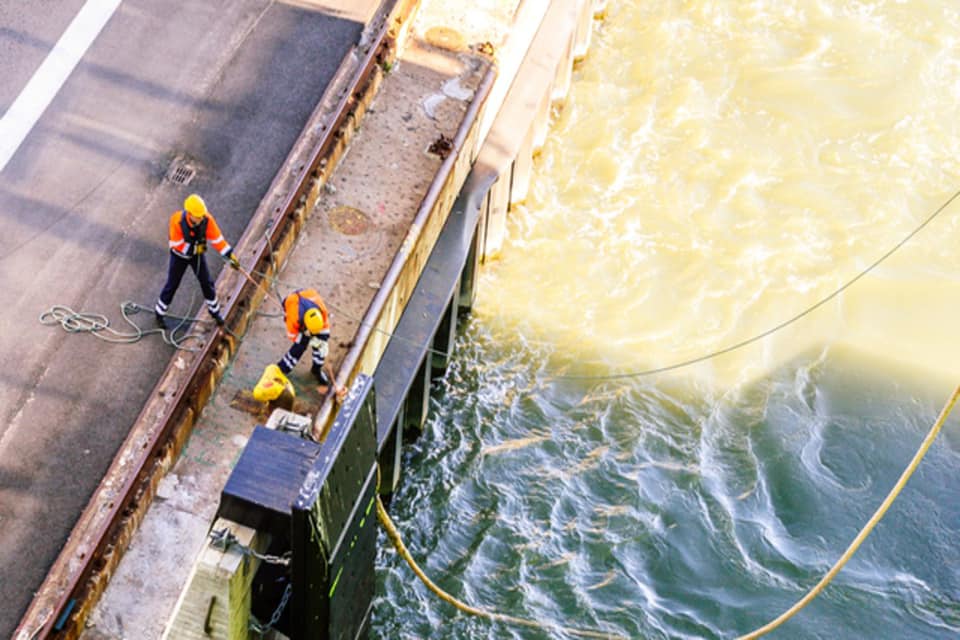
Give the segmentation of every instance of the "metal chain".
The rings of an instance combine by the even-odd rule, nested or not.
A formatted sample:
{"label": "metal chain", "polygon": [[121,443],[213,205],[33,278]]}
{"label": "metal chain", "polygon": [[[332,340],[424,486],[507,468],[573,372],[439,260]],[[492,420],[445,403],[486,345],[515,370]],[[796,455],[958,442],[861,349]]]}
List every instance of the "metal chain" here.
{"label": "metal chain", "polygon": [[272,614],[269,622],[265,625],[262,624],[252,615],[248,625],[250,629],[262,637],[266,633],[272,629],[279,621],[292,593],[292,583],[288,583],[277,607]]}
{"label": "metal chain", "polygon": [[288,551],[281,555],[262,554],[240,543],[234,534],[227,528],[216,530],[212,530],[210,534],[211,543],[215,547],[226,551],[232,546],[236,547],[245,555],[253,556],[262,561],[267,563],[285,566],[289,566],[291,562],[292,552]]}
{"label": "metal chain", "polygon": [[279,419],[276,424],[276,430],[296,435],[302,439],[307,439],[312,429],[312,423],[308,420],[302,421],[290,420],[285,416]]}

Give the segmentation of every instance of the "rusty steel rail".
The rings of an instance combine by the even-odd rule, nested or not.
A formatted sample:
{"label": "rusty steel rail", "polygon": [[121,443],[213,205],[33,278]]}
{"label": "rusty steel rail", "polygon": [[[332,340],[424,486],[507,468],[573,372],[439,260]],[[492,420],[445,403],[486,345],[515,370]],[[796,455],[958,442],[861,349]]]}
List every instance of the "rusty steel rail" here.
{"label": "rusty steel rail", "polygon": [[[188,438],[194,424],[236,348],[238,339],[218,331],[193,358],[185,373],[174,373],[173,360],[157,384],[134,425],[153,421],[160,425],[144,441],[132,441],[132,432],[114,460],[18,626],[14,636],[16,640],[40,638],[76,638],[144,516],[164,471],[171,465]],[[238,245],[242,257],[252,257],[254,266],[272,269],[279,246],[290,247],[322,185],[339,158],[376,89],[384,67],[395,57],[400,35],[420,0],[384,0],[374,21],[383,20],[343,87],[332,83],[320,104],[338,98],[327,122],[321,125],[320,139],[308,152],[306,161],[299,161],[299,148],[310,132],[305,130],[281,170],[293,176],[294,183],[280,205],[272,208],[267,201],[289,176],[277,175]],[[247,281],[224,271],[219,281],[235,280],[225,303],[226,322],[238,336],[244,333],[265,292]],[[158,416],[152,402],[161,398],[165,410]],[[168,394],[171,375],[179,382],[173,395]],[[125,479],[118,486],[113,483],[115,475]],[[356,52],[356,48],[344,60],[345,67]],[[99,522],[88,530],[83,530],[89,522]]]}

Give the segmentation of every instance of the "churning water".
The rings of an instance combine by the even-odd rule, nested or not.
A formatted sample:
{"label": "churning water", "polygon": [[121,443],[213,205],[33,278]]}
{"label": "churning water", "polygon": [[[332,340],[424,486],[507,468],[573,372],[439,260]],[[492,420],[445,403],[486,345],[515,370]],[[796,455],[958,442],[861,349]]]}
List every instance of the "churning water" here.
{"label": "churning water", "polygon": [[[528,202],[512,217],[510,238],[498,261],[485,265],[477,308],[460,335],[455,362],[436,392],[426,432],[407,449],[403,479],[389,509],[413,554],[439,585],[470,604],[555,625],[601,629],[635,638],[727,638],[746,633],[774,618],[805,594],[841,555],[899,477],[957,381],[960,358],[960,201],[932,215],[960,189],[960,8],[954,1],[755,0],[611,2],[543,151]],[[953,638],[960,635],[960,416],[952,418],[885,519],[823,594],[770,637],[779,638]],[[383,638],[551,638],[564,633],[516,628],[464,615],[429,594],[385,540],[381,540],[373,636]],[[795,317],[796,321],[734,351],[662,373],[645,373],[705,356],[758,336]],[[868,268],[933,216],[929,223],[875,268]]]}

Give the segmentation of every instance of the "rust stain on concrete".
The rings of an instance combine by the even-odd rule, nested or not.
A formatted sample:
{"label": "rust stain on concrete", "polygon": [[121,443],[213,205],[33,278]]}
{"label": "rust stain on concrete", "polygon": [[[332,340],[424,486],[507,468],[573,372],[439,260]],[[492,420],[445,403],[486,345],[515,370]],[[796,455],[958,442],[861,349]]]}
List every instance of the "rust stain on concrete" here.
{"label": "rust stain on concrete", "polygon": [[457,52],[466,50],[467,46],[464,37],[457,31],[448,27],[442,26],[438,26],[429,29],[425,34],[424,39],[432,46]]}
{"label": "rust stain on concrete", "polygon": [[372,224],[369,217],[365,213],[358,209],[350,206],[342,205],[336,207],[328,213],[329,224],[338,232],[345,235],[359,235],[364,233],[369,230]]}

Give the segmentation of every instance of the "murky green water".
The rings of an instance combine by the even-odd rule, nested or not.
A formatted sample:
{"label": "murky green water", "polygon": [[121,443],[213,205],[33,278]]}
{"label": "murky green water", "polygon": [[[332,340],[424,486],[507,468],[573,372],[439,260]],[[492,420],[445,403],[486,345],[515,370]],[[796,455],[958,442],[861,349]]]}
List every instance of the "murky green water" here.
{"label": "murky green water", "polygon": [[[900,242],[960,188],[960,9],[948,2],[716,2],[612,2],[539,161],[532,195],[512,219],[510,239],[499,261],[486,265],[478,307],[459,338],[457,358],[437,391],[426,433],[407,449],[404,483],[389,508],[409,548],[435,582],[469,603],[558,626],[601,629],[635,638],[727,638],[751,631],[789,608],[830,568],[893,486],[957,382],[960,263],[957,204],[949,206],[897,252],[832,300],[767,338],[705,362],[657,375],[628,376],[722,350],[791,319],[842,287]],[[780,638],[955,638],[960,630],[960,415],[951,419],[893,508],[825,593],[770,637]],[[431,595],[382,539],[373,636],[384,638],[564,638],[562,632],[519,629],[466,616]]]}

